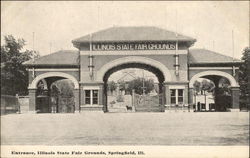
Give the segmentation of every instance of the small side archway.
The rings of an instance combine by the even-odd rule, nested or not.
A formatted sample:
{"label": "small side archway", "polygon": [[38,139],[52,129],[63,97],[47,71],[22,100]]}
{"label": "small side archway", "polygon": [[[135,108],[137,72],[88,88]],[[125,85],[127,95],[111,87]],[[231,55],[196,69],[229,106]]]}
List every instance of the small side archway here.
{"label": "small side archway", "polygon": [[[57,110],[54,110],[54,105],[58,106],[60,103],[63,103],[63,107],[69,107],[68,105],[70,105],[70,109],[71,112],[78,111],[80,106],[79,102],[80,92],[79,87],[79,83],[75,77],[69,74],[62,72],[47,72],[37,76],[31,83],[28,88],[29,88],[29,109],[30,111],[46,113],[54,112],[58,112],[58,107],[56,108]],[[53,82],[61,80],[62,79],[67,79],[71,81],[74,85],[74,89],[73,91],[74,95],[73,99],[71,96],[67,101],[62,100],[63,99],[62,97],[61,101],[56,101],[55,103],[51,103],[54,102],[52,100],[51,91],[50,87]],[[39,82],[42,82],[44,86],[45,91],[38,91],[38,86]],[[64,108],[63,111],[64,111],[68,112],[69,110]],[[68,104],[68,100],[70,101]],[[58,99],[53,99],[56,100]]]}
{"label": "small side archway", "polygon": [[66,73],[60,72],[48,72],[37,76],[32,82],[29,86],[29,89],[36,89],[37,87],[38,82],[44,79],[44,78],[53,77],[60,77],[65,78],[70,80],[74,83],[74,87],[75,89],[79,89],[79,84],[75,77],[74,77],[71,75]]}
{"label": "small side archway", "polygon": [[219,76],[224,77],[229,80],[231,87],[239,87],[238,83],[237,82],[233,76],[228,73],[221,71],[204,71],[199,73],[198,73],[192,77],[189,83],[189,88],[193,88],[193,85],[195,81],[199,78],[206,76],[211,76],[211,75],[215,76]]}
{"label": "small side archway", "polygon": [[[217,111],[221,111],[229,109],[239,109],[239,85],[235,78],[230,74],[226,72],[220,71],[205,71],[198,73],[192,77],[189,83],[190,93],[189,92],[189,97],[190,103],[194,104],[194,98],[193,100],[194,92],[194,82],[200,78],[205,78],[211,80],[215,85],[214,94],[215,110]],[[225,103],[222,103],[222,104],[217,101],[221,100],[218,92],[219,88],[219,80],[223,78],[224,78],[228,80],[230,84],[231,96],[230,106],[228,108],[226,105],[220,106]]]}

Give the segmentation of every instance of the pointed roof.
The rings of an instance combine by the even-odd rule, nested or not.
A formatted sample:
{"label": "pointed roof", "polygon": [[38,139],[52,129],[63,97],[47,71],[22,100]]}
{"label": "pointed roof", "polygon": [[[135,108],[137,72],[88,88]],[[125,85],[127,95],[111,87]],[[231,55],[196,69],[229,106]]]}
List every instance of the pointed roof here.
{"label": "pointed roof", "polygon": [[241,60],[224,55],[220,54],[220,53],[205,49],[190,49],[189,52],[189,63],[192,64],[208,64],[225,63],[241,63]]}
{"label": "pointed roof", "polygon": [[58,51],[48,55],[42,56],[39,58],[33,61],[32,59],[28,61],[24,62],[24,65],[29,66],[64,66],[75,66],[79,65],[78,60],[78,51],[74,50],[61,50],[59,51]]}
{"label": "pointed roof", "polygon": [[91,37],[91,41],[96,42],[119,42],[138,41],[177,41],[175,40],[182,41],[189,41],[194,42],[197,40],[195,39],[181,34],[177,34],[177,39],[176,37],[176,33],[163,29],[151,26],[143,26],[137,27],[127,26],[125,27],[113,27],[109,28],[90,34],[81,37],[73,40],[72,42],[73,44],[82,43],[89,43],[90,39],[90,35]]}

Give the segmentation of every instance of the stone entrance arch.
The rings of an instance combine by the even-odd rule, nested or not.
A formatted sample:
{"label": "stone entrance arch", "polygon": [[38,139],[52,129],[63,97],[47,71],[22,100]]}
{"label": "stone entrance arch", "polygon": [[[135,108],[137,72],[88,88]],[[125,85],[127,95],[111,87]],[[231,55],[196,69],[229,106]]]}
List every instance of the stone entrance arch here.
{"label": "stone entrance arch", "polygon": [[[133,65],[140,65],[144,65],[154,71],[160,76],[162,85],[162,93],[164,93],[164,101],[166,110],[175,107],[180,107],[184,108],[189,107],[188,103],[192,103],[192,99],[189,97],[192,92],[193,84],[196,79],[204,76],[209,79],[216,81],[220,78],[224,77],[228,79],[231,85],[233,104],[233,108],[237,109],[239,98],[239,86],[237,82],[239,70],[242,61],[220,54],[220,53],[204,49],[189,49],[196,41],[196,39],[159,28],[155,27],[112,27],[74,39],[72,43],[78,50],[62,50],[39,58],[34,61],[33,60],[23,63],[27,66],[29,73],[29,90],[31,98],[34,98],[38,83],[45,79],[46,82],[50,82],[47,86],[48,88],[52,81],[58,80],[64,78],[73,81],[78,98],[76,100],[78,105],[79,111],[99,111],[103,110],[105,100],[103,96],[105,87],[104,80],[109,74],[124,66]],[[31,101],[31,106],[30,111],[34,111],[35,101]]]}
{"label": "stone entrance arch", "polygon": [[213,81],[215,85],[215,96],[217,95],[217,90],[219,87],[219,79],[224,78],[226,78],[230,83],[231,94],[232,102],[232,110],[234,109],[239,110],[239,85],[235,78],[230,74],[226,72],[220,71],[214,71],[208,70],[210,71],[206,71],[200,72],[196,74],[190,79],[189,84],[189,99],[190,103],[194,104],[193,98],[194,92],[193,87],[194,89],[193,85],[196,80],[200,78],[207,78]]}
{"label": "stone entrance arch", "polygon": [[[44,87],[45,92],[46,90],[47,97],[49,96],[48,93],[49,88],[51,84],[55,81],[62,79],[68,79],[73,82],[74,86],[74,97],[75,107],[75,111],[79,111],[79,97],[80,93],[79,88],[79,83],[76,78],[69,74],[62,72],[45,72],[35,77],[30,84],[28,88],[29,90],[29,111],[34,112],[36,112],[37,96],[37,87],[39,82],[42,81],[45,86]],[[50,83],[46,81],[48,79],[52,79],[51,83]],[[49,105],[49,102],[48,103]]]}
{"label": "stone entrance arch", "polygon": [[104,84],[103,93],[103,102],[104,106],[103,109],[106,113],[107,110],[106,85],[107,80],[112,73],[123,69],[130,68],[139,68],[147,70],[155,74],[159,81],[160,91],[163,95],[163,103],[160,108],[164,111],[165,99],[166,101],[165,89],[164,82],[169,82],[172,80],[170,72],[168,68],[164,65],[158,61],[149,58],[138,56],[127,56],[129,57],[124,57],[113,60],[101,67],[102,68],[97,71],[96,77],[96,81],[105,83]]}
{"label": "stone entrance arch", "polygon": [[[160,103],[164,103],[165,97],[164,92],[164,84],[165,78],[162,72],[158,69],[149,65],[138,63],[128,63],[130,64],[125,64],[119,65],[108,70],[105,74],[103,78],[104,86],[104,92],[103,90],[104,97],[103,95],[104,101],[104,111],[109,111],[108,108],[108,92],[107,94],[108,88],[107,90],[108,84],[108,80],[111,75],[116,72],[119,71],[131,68],[134,68],[148,71],[155,75],[155,76],[158,80],[158,88],[157,96],[160,96],[158,102],[159,100],[159,104],[158,105],[154,104],[156,106],[154,107],[159,109],[154,109],[155,110],[159,111],[157,112],[163,111],[164,107],[164,105]],[[133,99],[131,97],[131,101],[128,105],[128,103],[127,101],[128,106],[132,106],[132,101]],[[150,106],[149,107],[148,105],[147,110],[151,111],[152,110]],[[130,94],[131,96],[133,95],[131,94]],[[154,85],[155,87],[155,82]],[[152,106],[153,108],[153,105]]]}

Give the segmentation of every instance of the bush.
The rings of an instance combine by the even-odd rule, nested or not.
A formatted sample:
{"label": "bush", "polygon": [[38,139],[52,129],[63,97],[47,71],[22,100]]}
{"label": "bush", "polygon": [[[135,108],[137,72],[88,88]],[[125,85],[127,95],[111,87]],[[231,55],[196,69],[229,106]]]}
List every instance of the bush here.
{"label": "bush", "polygon": [[122,95],[118,95],[116,99],[118,103],[119,102],[124,102],[124,97]]}

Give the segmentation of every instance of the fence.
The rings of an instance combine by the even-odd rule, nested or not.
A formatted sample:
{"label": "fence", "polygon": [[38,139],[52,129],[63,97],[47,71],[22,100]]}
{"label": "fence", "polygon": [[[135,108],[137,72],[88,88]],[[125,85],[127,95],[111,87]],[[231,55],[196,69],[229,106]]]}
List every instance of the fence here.
{"label": "fence", "polygon": [[1,95],[1,115],[15,113],[24,113],[28,111],[29,99],[29,97],[27,96],[21,96],[15,95],[17,96],[5,95]]}
{"label": "fence", "polygon": [[20,110],[19,106],[20,107],[19,105],[17,96],[3,95],[1,95],[1,115],[6,114],[12,113],[16,113],[20,111],[19,108]]}
{"label": "fence", "polygon": [[27,113],[29,110],[29,96],[18,96],[18,100],[20,107],[20,113]]}

